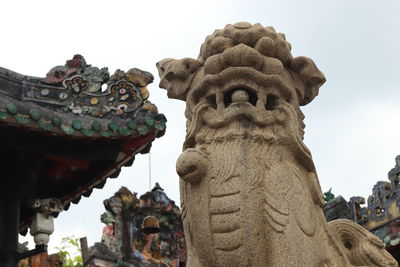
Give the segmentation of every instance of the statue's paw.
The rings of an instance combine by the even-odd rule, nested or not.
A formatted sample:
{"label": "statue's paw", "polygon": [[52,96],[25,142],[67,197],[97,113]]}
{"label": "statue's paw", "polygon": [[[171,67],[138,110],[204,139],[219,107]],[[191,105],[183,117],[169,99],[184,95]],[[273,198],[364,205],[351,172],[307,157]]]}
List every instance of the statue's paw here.
{"label": "statue's paw", "polygon": [[196,149],[187,149],[180,155],[177,161],[176,166],[176,170],[180,178],[191,183],[198,183],[201,179],[206,173],[208,162],[207,155],[203,152]]}
{"label": "statue's paw", "polygon": [[330,229],[339,242],[340,245],[350,261],[352,265],[356,266],[397,267],[399,266],[395,259],[384,248],[383,242],[377,237],[364,228],[352,221],[343,219],[335,220],[328,223]]}

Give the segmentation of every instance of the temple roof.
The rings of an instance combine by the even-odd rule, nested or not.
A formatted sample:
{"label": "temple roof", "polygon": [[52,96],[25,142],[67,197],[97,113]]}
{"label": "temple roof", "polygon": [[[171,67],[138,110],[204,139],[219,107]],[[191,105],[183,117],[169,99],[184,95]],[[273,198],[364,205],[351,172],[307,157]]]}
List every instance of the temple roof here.
{"label": "temple roof", "polygon": [[[21,194],[25,194],[21,217],[21,231],[26,230],[33,212],[29,203],[34,198],[58,198],[67,210],[70,202],[77,203],[82,196],[89,196],[94,187],[101,188],[108,177],[117,177],[121,167],[131,165],[137,152],[148,153],[152,140],[164,134],[166,119],[164,115],[158,113],[157,107],[148,100],[149,94],[146,86],[154,80],[150,73],[134,68],[125,72],[118,69],[111,77],[107,68],[99,68],[89,65],[81,55],[76,55],[62,66],[57,66],[51,69],[44,78],[26,76],[0,67],[0,146],[3,152],[0,159],[5,167],[2,174],[7,185],[7,179],[21,187],[26,187]],[[27,170],[15,172],[21,166]]]}
{"label": "temple roof", "polygon": [[20,126],[39,131],[47,131],[52,134],[79,137],[102,137],[141,136],[153,131],[163,131],[165,127],[165,118],[162,114],[158,114],[156,106],[150,103],[147,99],[149,95],[146,86],[153,81],[153,76],[149,73],[134,68],[125,73],[119,69],[110,77],[107,68],[100,69],[86,64],[82,56],[76,55],[74,59],[78,58],[82,59],[82,66],[77,66],[68,61],[65,66],[58,66],[51,69],[45,78],[25,76],[6,69],[0,68],[0,121],[9,125]]}

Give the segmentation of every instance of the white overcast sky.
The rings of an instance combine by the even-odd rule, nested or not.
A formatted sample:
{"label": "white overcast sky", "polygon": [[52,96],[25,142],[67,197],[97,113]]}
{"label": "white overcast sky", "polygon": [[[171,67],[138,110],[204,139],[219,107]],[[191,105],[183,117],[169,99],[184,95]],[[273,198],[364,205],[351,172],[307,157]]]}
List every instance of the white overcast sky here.
{"label": "white overcast sky", "polygon": [[[88,63],[100,67],[108,66],[111,73],[118,68],[125,70],[135,67],[152,72],[156,78],[150,88],[150,99],[168,119],[166,135],[155,141],[151,152],[153,184],[157,180],[173,200],[179,201],[178,177],[175,172],[175,161],[180,153],[185,131],[184,102],[167,99],[165,91],[158,88],[158,79],[155,63],[164,58],[197,57],[201,45],[207,35],[229,23],[244,21],[275,27],[277,31],[285,33],[288,41],[292,44],[294,56],[308,56],[314,60],[327,79],[316,99],[303,110],[306,117],[306,133],[305,142],[312,152],[323,191],[333,188],[333,192],[348,198],[354,195],[367,197],[378,180],[387,180],[387,173],[394,165],[395,156],[400,154],[400,96],[399,87],[400,67],[400,1],[339,0],[291,1],[284,0],[198,1],[153,1],[149,0],[137,1],[91,1],[87,0],[51,1],[14,1],[0,2],[0,66],[28,75],[43,77],[52,66],[62,65],[76,53],[84,55]],[[87,236],[90,245],[100,240],[102,228],[100,216],[104,209],[102,201],[111,196],[123,185],[141,195],[149,189],[148,155],[137,155],[133,166],[122,170],[120,178],[109,180],[102,190],[95,190],[90,198],[83,198],[78,205],[73,205],[56,219],[55,232],[51,237],[50,247],[57,245],[61,237],[74,235],[78,237]]]}

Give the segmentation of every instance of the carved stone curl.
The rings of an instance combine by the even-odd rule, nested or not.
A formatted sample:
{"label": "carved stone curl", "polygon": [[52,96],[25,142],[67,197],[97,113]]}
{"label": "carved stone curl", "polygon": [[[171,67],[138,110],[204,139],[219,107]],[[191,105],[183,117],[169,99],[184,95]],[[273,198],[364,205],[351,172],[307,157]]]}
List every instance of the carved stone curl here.
{"label": "carved stone curl", "polygon": [[[169,97],[186,101],[187,134],[182,153],[177,162],[177,171],[181,178],[180,183],[183,217],[188,253],[188,266],[358,266],[336,235],[342,230],[332,231],[326,221],[321,208],[324,204],[322,194],[310,152],[303,143],[304,125],[300,107],[312,101],[325,79],[311,59],[304,57],[293,58],[290,52],[291,48],[284,35],[271,28],[242,22],[227,26],[207,37],[197,60],[188,58],[179,60],[165,59],[157,64],[161,78],[160,87],[167,89]],[[387,262],[387,266],[398,266],[377,246],[371,246],[381,260],[365,262],[368,266],[381,266],[377,262]],[[359,238],[360,242],[376,242],[369,238]],[[360,232],[360,236],[367,236],[367,232]],[[348,225],[356,230],[358,226]]]}
{"label": "carved stone curl", "polygon": [[343,245],[343,249],[353,265],[356,266],[378,266],[382,267],[389,266],[399,266],[393,258],[384,248],[383,242],[377,237],[364,228],[350,220],[339,219],[329,222],[329,227],[337,238],[339,238],[339,244]]}

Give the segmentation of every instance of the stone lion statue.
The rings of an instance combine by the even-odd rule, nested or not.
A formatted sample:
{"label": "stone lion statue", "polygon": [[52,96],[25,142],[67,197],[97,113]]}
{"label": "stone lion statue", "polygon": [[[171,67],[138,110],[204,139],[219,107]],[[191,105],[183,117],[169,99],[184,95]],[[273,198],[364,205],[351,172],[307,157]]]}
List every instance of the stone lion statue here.
{"label": "stone lion statue", "polygon": [[216,31],[204,41],[198,59],[185,58],[180,60],[164,59],[157,64],[161,78],[160,87],[165,88],[169,97],[186,101],[187,133],[182,152],[175,166],[180,177],[181,200],[184,226],[188,252],[188,267],[205,266],[277,266],[399,266],[389,253],[384,250],[382,242],[362,227],[348,220],[327,224],[322,209],[324,201],[310,152],[303,142],[304,129],[303,114],[299,107],[309,103],[316,97],[320,86],[325,82],[325,78],[311,59],[304,57],[291,57],[291,46],[286,40],[284,34],[278,33],[273,28],[241,22]]}

